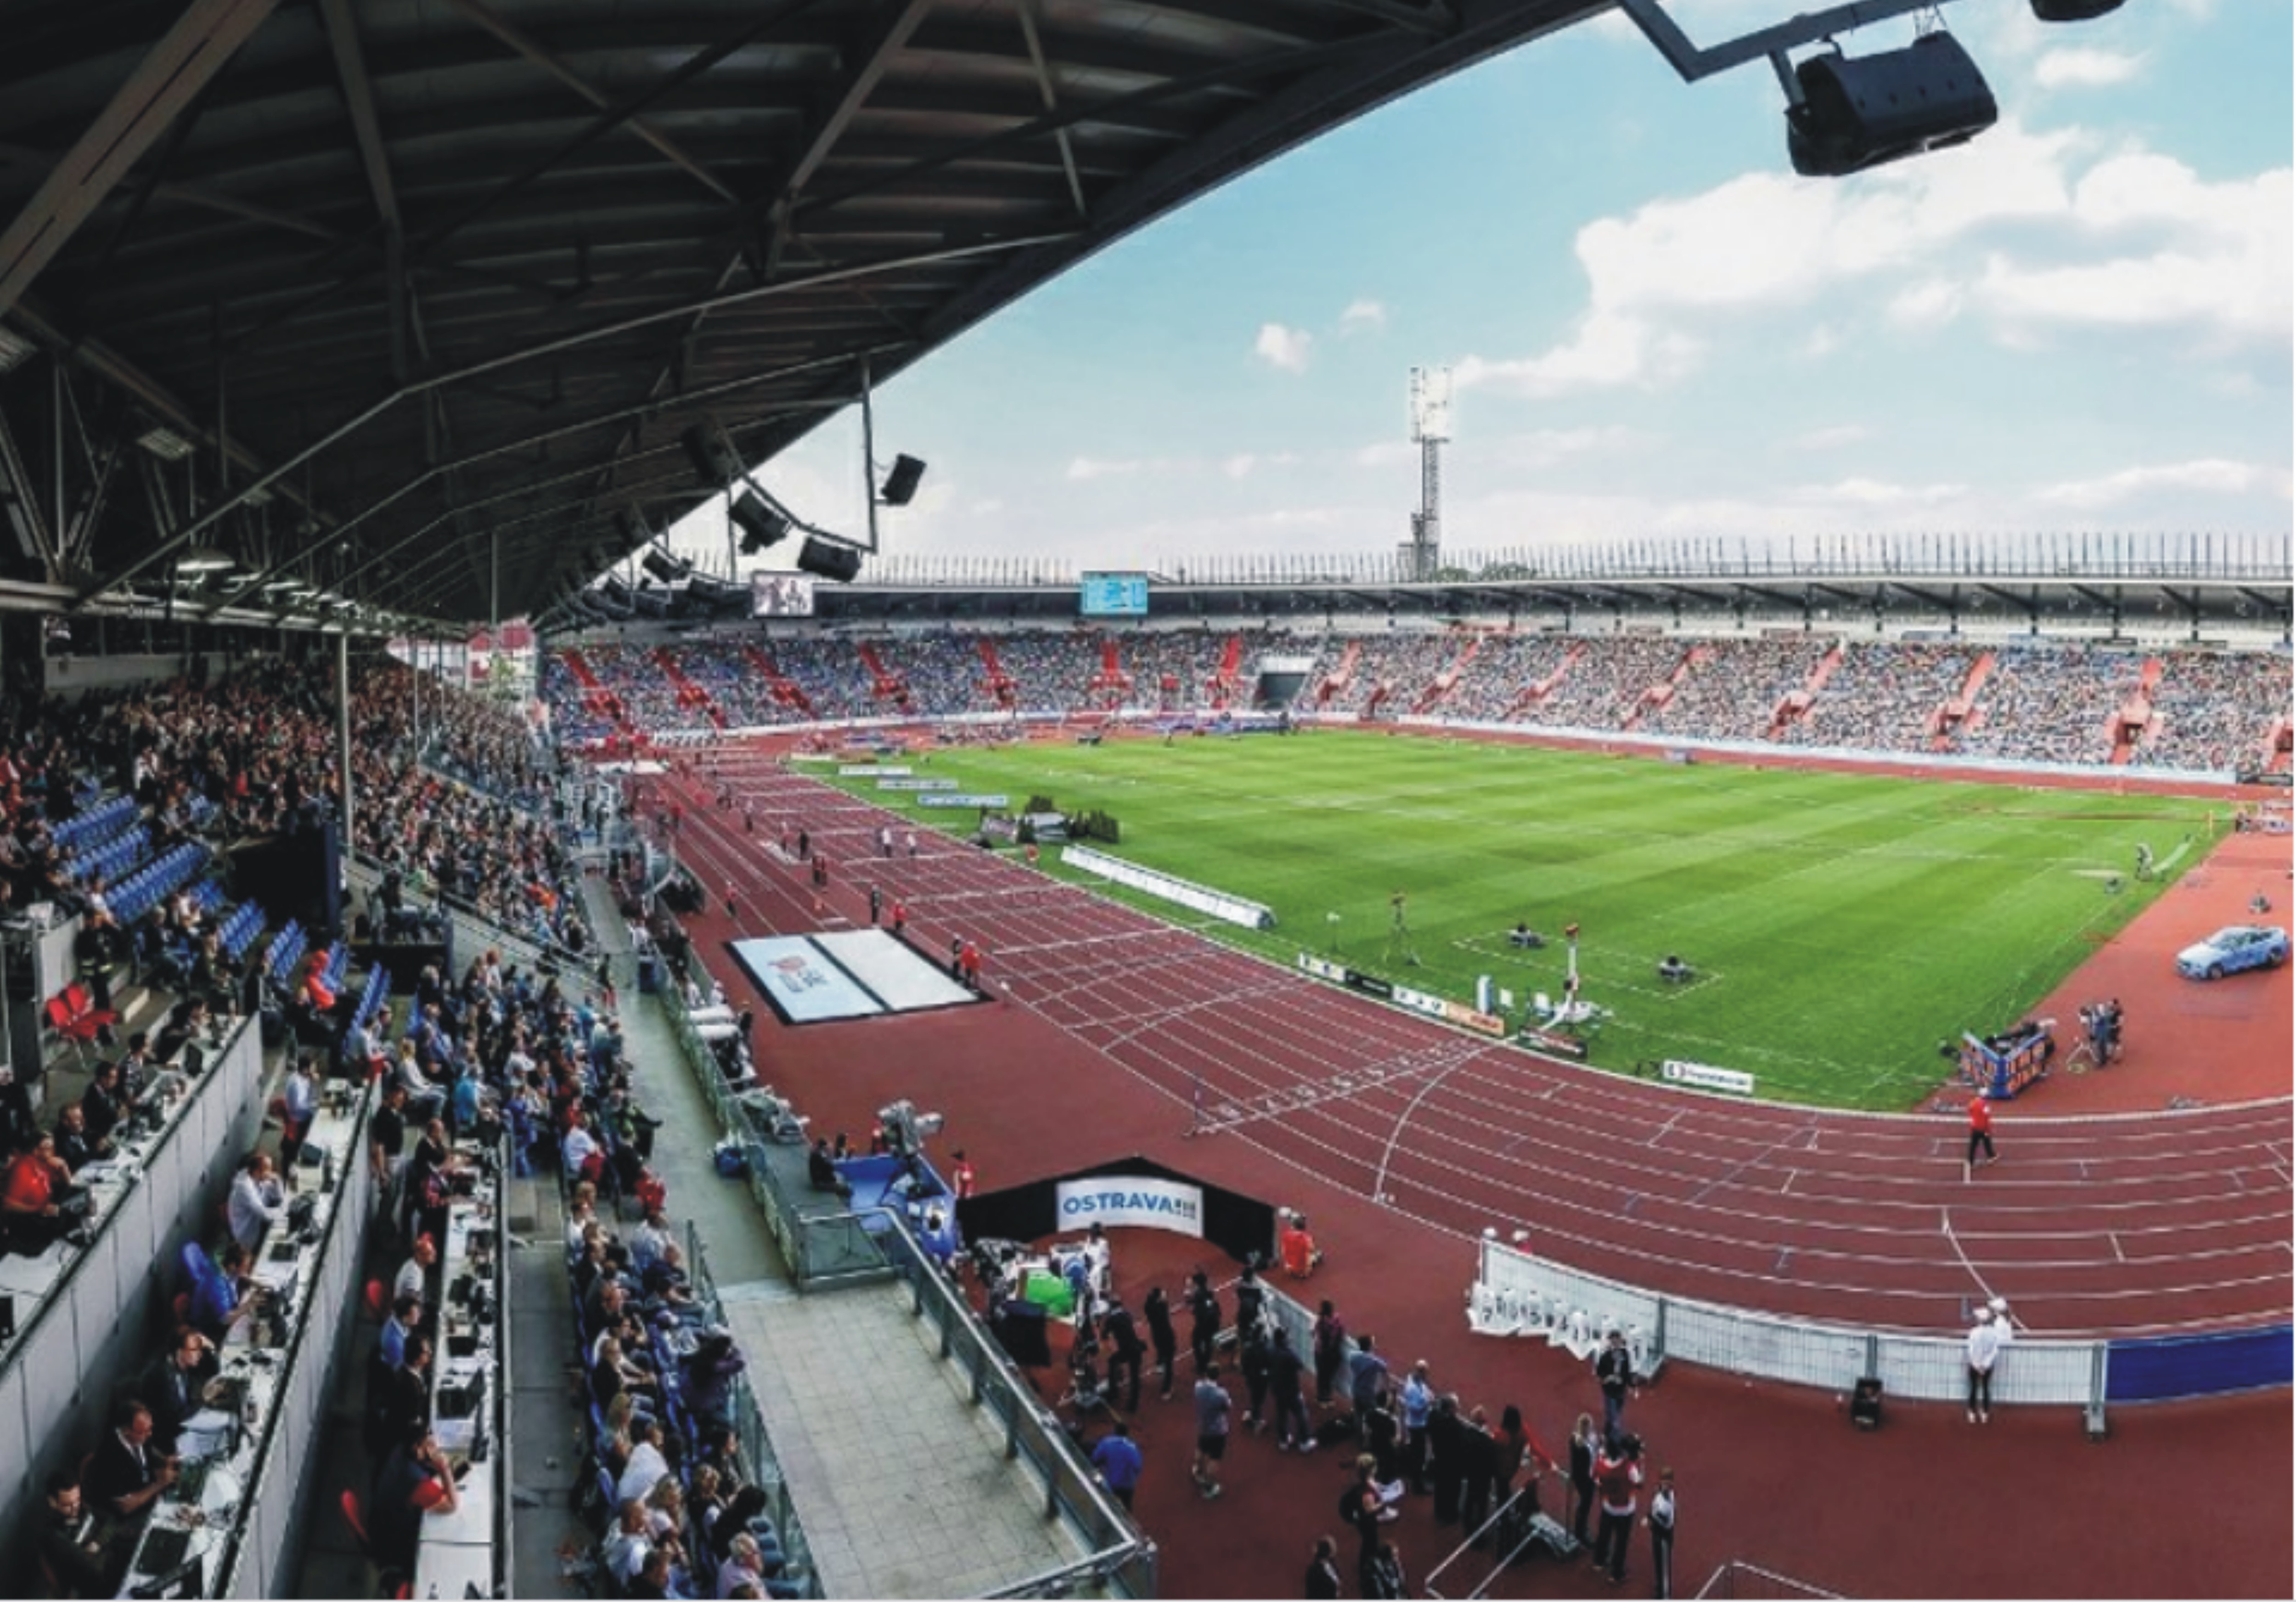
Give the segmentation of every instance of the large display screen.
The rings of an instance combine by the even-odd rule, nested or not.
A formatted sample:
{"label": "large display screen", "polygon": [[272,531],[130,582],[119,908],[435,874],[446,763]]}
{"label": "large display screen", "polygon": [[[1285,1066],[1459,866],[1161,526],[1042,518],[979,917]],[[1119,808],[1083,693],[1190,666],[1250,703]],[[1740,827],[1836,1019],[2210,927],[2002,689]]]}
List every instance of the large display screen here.
{"label": "large display screen", "polygon": [[815,581],[811,577],[786,573],[754,571],[750,582],[750,615],[754,618],[780,617],[810,617],[815,613]]}
{"label": "large display screen", "polygon": [[1148,576],[1141,573],[1087,573],[1082,576],[1080,594],[1080,613],[1086,617],[1144,617],[1148,614]]}

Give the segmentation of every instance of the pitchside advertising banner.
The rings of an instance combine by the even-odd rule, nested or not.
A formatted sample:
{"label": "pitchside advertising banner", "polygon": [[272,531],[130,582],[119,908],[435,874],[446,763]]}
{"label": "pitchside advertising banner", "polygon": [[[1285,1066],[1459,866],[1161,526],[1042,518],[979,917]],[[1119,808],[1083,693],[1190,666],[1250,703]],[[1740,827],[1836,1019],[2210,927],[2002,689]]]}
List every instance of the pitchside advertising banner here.
{"label": "pitchside advertising banner", "polygon": [[1203,1193],[1200,1187],[1137,1176],[1119,1175],[1089,1179],[1062,1181],[1056,1190],[1057,1228],[1062,1231],[1080,1230],[1096,1222],[1108,1227],[1123,1226],[1156,1228],[1201,1238],[1202,1235]]}
{"label": "pitchside advertising banner", "polygon": [[[928,777],[894,776],[880,778],[875,788],[882,792],[919,792],[955,791],[960,782],[954,777]],[[873,771],[891,772],[888,769]]]}
{"label": "pitchside advertising banner", "polygon": [[931,808],[976,808],[1004,809],[1010,805],[1010,795],[1003,793],[972,793],[951,792],[922,793],[916,797],[918,806]]}
{"label": "pitchside advertising banner", "polygon": [[1751,1073],[1693,1062],[1670,1059],[1661,1063],[1661,1076],[1666,1080],[1703,1089],[1743,1095],[1753,1095],[1756,1080]]}
{"label": "pitchside advertising banner", "polygon": [[905,766],[868,763],[849,763],[839,766],[839,776],[851,777],[904,777],[911,775],[913,768]]}

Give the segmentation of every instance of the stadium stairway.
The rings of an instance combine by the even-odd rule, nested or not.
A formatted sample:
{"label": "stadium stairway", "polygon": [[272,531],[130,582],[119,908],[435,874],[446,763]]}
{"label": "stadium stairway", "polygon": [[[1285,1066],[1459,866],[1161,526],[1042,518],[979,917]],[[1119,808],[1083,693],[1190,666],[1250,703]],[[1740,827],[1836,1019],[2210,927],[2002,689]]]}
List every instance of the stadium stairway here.
{"label": "stadium stairway", "polygon": [[767,684],[770,694],[777,703],[796,709],[808,720],[816,716],[810,702],[800,686],[783,674],[775,662],[755,645],[745,645],[742,648],[745,656]]}
{"label": "stadium stairway", "polygon": [[[637,994],[627,930],[601,878],[585,880],[594,924],[616,963],[619,1009],[640,1104],[660,1120],[652,1165],[668,1183],[669,1216],[693,1221],[782,1467],[825,1594],[832,1597],[920,1598],[980,1595],[1081,1557],[1062,1524],[1046,1522],[1042,1485],[1004,1455],[1004,1435],[988,1409],[972,1406],[966,1375],[940,1356],[931,1321],[914,1317],[910,1293],[895,1281],[799,1294],[744,1184],[720,1177],[713,1162],[718,1128],[658,998]],[[769,1045],[775,1026],[767,1013],[758,1037]]]}

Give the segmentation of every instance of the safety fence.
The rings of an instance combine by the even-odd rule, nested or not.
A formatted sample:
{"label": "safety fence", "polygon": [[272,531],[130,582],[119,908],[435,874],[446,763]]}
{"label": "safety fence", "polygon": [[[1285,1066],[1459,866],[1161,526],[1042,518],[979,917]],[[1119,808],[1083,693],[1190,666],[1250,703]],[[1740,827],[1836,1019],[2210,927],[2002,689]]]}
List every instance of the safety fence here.
{"label": "safety fence", "polygon": [[[712,1107],[728,1146],[742,1153],[747,1186],[796,1284],[808,1293],[897,1279],[910,1288],[914,1313],[932,1324],[942,1358],[958,1364],[969,1379],[972,1399],[1003,1423],[1007,1458],[1026,1464],[1044,1487],[1046,1515],[1067,1524],[1083,1556],[989,1593],[999,1598],[1062,1597],[1090,1592],[1143,1598],[1155,1595],[1156,1549],[1102,1485],[1079,1450],[938,1263],[923,1251],[896,1209],[823,1209],[803,1180],[804,1143],[775,1137],[793,1115],[768,1089],[741,1090],[728,1081],[672,984],[660,996],[691,1069]],[[744,1452],[753,1465],[775,1461],[754,1400],[743,1386],[736,1415]],[[693,1261],[704,1264],[701,1245],[688,1225]],[[706,1284],[706,1265],[695,1278]]]}
{"label": "safety fence", "polygon": [[[1959,1401],[1968,1384],[1964,1343],[1959,1338],[1863,1329],[1788,1319],[1652,1293],[1553,1262],[1493,1239],[1485,1239],[1468,1309],[1471,1327],[1481,1334],[1545,1340],[1584,1356],[1615,1329],[1625,1335],[1636,1373],[1648,1376],[1670,1360],[1847,1394],[1861,1379],[1879,1378],[1885,1394],[1909,1400]],[[2091,1435],[2105,1433],[2107,1402],[2195,1397],[2284,1386],[2290,1384],[2291,1329],[2283,1325],[2212,1336],[2075,1340],[2019,1336],[1994,1369],[1991,1397],[1998,1404],[2077,1406]]]}
{"label": "safety fence", "polygon": [[[745,1372],[734,1374],[726,1393],[726,1416],[737,1441],[746,1483],[756,1485],[767,1494],[767,1511],[778,1535],[787,1564],[781,1582],[798,1587],[809,1598],[824,1595],[784,1472],[765,1425],[762,1414]],[[724,1325],[724,1310],[704,1245],[692,1220],[686,1222],[686,1260],[690,1292],[711,1325]]]}

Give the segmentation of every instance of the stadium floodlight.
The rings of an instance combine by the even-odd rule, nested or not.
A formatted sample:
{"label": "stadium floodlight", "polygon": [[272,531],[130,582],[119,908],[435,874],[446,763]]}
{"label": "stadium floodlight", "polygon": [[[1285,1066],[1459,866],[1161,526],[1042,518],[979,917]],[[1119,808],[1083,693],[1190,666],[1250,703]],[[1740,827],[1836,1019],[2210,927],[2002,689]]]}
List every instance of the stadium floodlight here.
{"label": "stadium floodlight", "polygon": [[1836,177],[1968,141],[1997,121],[1997,103],[1974,62],[1953,37],[1940,30],[1922,35],[1908,47],[1852,59],[1837,52],[1806,57],[1793,70],[1800,97],[1786,110],[1789,155],[1795,170],[1803,176]]}
{"label": "stadium floodlight", "polygon": [[753,489],[744,489],[734,499],[728,511],[732,522],[741,529],[740,550],[742,555],[757,555],[784,539],[792,527],[792,520],[769,504]]}
{"label": "stadium floodlight", "polygon": [[741,474],[739,462],[722,430],[713,420],[692,424],[680,434],[680,442],[701,482],[711,489],[722,489]]}
{"label": "stadium floodlight", "polygon": [[174,563],[174,571],[179,575],[200,575],[229,571],[236,565],[233,558],[214,547],[193,546],[179,556]]}
{"label": "stadium floodlight", "polygon": [[0,374],[4,374],[19,366],[33,354],[37,348],[29,339],[4,325],[0,325]]}
{"label": "stadium floodlight", "polygon": [[[1938,11],[1944,0],[1858,0],[1799,15],[1709,48],[1694,45],[1658,0],[1615,0],[1618,6],[1687,83],[1767,58],[1788,99],[1788,152],[1796,171],[1810,176],[1841,176],[1919,153],[1964,143],[1997,121],[1997,104],[1968,52],[1939,27],[1926,28],[1909,47],[1850,59],[1833,45],[1836,33],[1912,12]],[[2045,23],[2086,21],[2117,10],[2122,0],[2028,0],[2036,17]],[[1824,42],[1830,49],[1797,64],[1788,52]]]}
{"label": "stadium floodlight", "polygon": [[800,571],[840,583],[851,583],[858,575],[863,552],[858,546],[809,535],[800,550],[797,564]]}
{"label": "stadium floodlight", "polygon": [[897,456],[885,480],[879,497],[880,504],[890,507],[906,506],[913,499],[927,464],[920,459],[905,454]]}
{"label": "stadium floodlight", "polygon": [[194,454],[195,447],[172,430],[162,426],[155,426],[138,438],[136,443],[149,453],[165,461],[173,462],[184,460]]}

